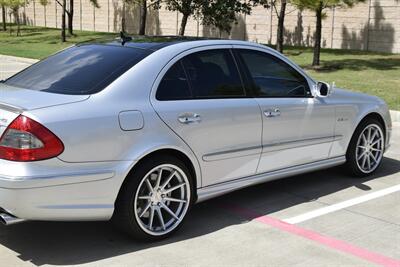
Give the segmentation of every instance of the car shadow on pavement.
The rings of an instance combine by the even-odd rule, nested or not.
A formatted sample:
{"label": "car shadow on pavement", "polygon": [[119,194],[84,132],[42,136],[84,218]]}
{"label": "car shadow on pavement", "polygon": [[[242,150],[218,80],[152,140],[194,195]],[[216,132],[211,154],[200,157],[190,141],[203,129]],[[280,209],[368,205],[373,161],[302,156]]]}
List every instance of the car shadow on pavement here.
{"label": "car shadow on pavement", "polygon": [[6,227],[0,225],[0,245],[4,246],[18,254],[19,259],[25,262],[30,262],[38,266],[46,264],[59,265],[69,265],[89,263],[109,258],[175,243],[181,241],[203,236],[220,230],[230,226],[247,222],[250,218],[243,218],[231,214],[223,208],[224,204],[235,204],[247,209],[256,209],[259,214],[267,215],[276,212],[304,203],[317,200],[322,197],[351,187],[355,187],[360,190],[373,190],[365,182],[385,177],[400,172],[400,161],[389,158],[385,158],[380,169],[372,176],[365,179],[352,178],[347,176],[341,167],[320,171],[262,184],[238,191],[194,206],[182,228],[170,238],[160,242],[150,243],[142,243],[131,240],[125,235],[114,229],[109,222],[82,222],[72,223],[50,222],[30,222]]}

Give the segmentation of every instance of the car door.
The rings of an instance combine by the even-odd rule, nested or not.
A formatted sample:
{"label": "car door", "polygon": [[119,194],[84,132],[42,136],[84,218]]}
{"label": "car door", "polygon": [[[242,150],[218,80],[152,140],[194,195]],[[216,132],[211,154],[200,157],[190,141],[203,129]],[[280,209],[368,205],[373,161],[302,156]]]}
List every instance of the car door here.
{"label": "car door", "polygon": [[156,92],[152,99],[152,103],[156,111],[164,122],[178,135],[186,142],[196,155],[201,167],[202,177],[202,187],[231,180],[255,174],[261,153],[261,141],[262,123],[259,106],[256,100],[248,95],[243,85],[241,77],[229,45],[219,49],[201,48],[181,55],[166,66],[160,76]]}
{"label": "car door", "polygon": [[262,153],[257,173],[262,173],[318,161],[328,158],[330,149],[334,139],[335,111],[334,106],[326,103],[325,99],[312,96],[310,81],[289,62],[280,56],[276,56],[263,50],[253,50],[237,47],[234,51],[243,66],[249,80],[255,97],[260,106],[263,118]]}

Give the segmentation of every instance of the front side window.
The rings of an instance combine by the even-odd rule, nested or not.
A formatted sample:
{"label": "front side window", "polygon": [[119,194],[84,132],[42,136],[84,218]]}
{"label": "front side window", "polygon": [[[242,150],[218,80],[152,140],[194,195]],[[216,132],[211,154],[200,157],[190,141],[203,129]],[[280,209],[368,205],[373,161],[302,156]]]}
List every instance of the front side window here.
{"label": "front side window", "polygon": [[192,89],[194,97],[199,99],[204,98],[228,98],[245,96],[245,93],[237,67],[230,50],[220,49],[215,50],[210,50],[194,53],[184,58],[183,61]]}
{"label": "front side window", "polygon": [[263,52],[248,50],[239,50],[239,54],[253,80],[255,93],[259,97],[306,97],[311,96],[311,94],[307,80],[300,74],[290,66],[281,60],[273,56]]}
{"label": "front side window", "polygon": [[96,93],[102,90],[129,69],[139,62],[149,54],[146,50],[140,49],[92,44],[72,47],[47,58],[17,74],[8,79],[5,83],[9,85],[26,89],[49,92],[53,93],[79,95]]}

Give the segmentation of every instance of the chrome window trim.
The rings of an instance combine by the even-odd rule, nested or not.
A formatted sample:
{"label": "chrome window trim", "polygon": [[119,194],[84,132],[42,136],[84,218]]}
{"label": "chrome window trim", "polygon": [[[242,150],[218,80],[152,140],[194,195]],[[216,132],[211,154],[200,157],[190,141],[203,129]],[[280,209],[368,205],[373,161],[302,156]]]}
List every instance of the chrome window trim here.
{"label": "chrome window trim", "polygon": [[[158,84],[156,88],[155,96],[157,96],[157,92],[160,85],[163,79],[169,70],[174,66],[179,63],[182,67],[184,71],[189,89],[192,95],[188,98],[176,99],[164,100],[160,100],[156,98],[157,101],[174,101],[195,100],[199,100],[222,99],[232,99],[253,98],[252,93],[249,92],[248,88],[246,88],[244,78],[236,58],[232,51],[232,47],[228,47],[224,48],[218,47],[220,48],[210,48],[189,53],[175,61],[172,65],[168,64],[164,67],[162,71],[163,73],[164,68],[168,65],[168,69],[162,75],[162,77]],[[212,51],[214,50],[226,50],[230,55],[236,69],[238,77],[240,81],[243,92],[242,95],[218,96],[195,97],[193,93],[193,85],[189,75],[188,76],[187,67],[185,63],[185,58],[193,54],[206,51]]]}
{"label": "chrome window trim", "polygon": [[[263,47],[259,45],[243,44],[234,44],[233,46],[233,50],[245,49],[249,50],[258,51],[266,53],[271,56],[277,58],[291,67],[301,75],[307,82],[308,83],[311,94],[310,96],[290,97],[291,98],[311,98],[316,96],[315,87],[317,82],[295,63],[282,55],[276,51],[272,50],[272,49],[267,47]],[[282,97],[261,97],[257,96],[256,98],[284,98]]]}
{"label": "chrome window trim", "polygon": [[[189,55],[198,52],[219,49],[224,49],[232,51],[233,45],[231,44],[214,44],[210,45],[203,45],[187,49],[182,51],[175,55],[163,66],[161,70],[157,75],[157,76],[154,80],[150,93],[150,97],[151,101],[164,102],[157,99],[156,96],[157,90],[163,78],[170,68],[180,60]],[[245,99],[254,98],[248,90],[245,85],[243,80],[241,78],[243,88],[245,92],[245,96],[227,97],[220,97],[204,98],[182,99],[185,100],[194,100],[199,101],[197,100],[224,99]],[[237,64],[236,66],[239,76],[242,78],[242,74]],[[231,52],[233,60],[236,63],[236,58]],[[173,101],[182,101],[180,100],[170,100]]]}
{"label": "chrome window trim", "polygon": [[[253,49],[233,48],[235,59],[240,62],[241,66],[240,70],[243,72],[247,79],[251,88],[249,88],[255,98],[315,98],[312,92],[312,88],[308,80],[305,76],[292,66],[285,61],[271,53],[266,53],[263,51]],[[257,53],[264,53],[266,54],[274,60],[278,62],[277,64],[286,64],[285,68],[289,68],[303,78],[306,83],[308,87],[304,89],[305,91],[304,95],[294,95],[292,96],[288,95],[274,96],[270,96],[256,95],[253,89],[254,86],[257,86],[254,79],[251,75],[250,71],[240,51],[247,50]],[[281,78],[274,78],[277,79]]]}

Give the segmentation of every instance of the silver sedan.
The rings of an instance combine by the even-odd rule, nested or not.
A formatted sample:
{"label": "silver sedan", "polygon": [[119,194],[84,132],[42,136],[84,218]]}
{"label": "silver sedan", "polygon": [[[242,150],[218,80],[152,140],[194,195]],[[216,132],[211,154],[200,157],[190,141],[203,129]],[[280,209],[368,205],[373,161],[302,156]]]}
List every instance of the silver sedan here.
{"label": "silver sedan", "polygon": [[65,221],[110,220],[136,239],[155,240],[167,237],[179,228],[191,205],[238,189],[272,180],[339,165],[345,165],[351,174],[360,177],[367,176],[376,171],[389,144],[391,132],[391,121],[387,105],[379,98],[332,87],[325,83],[315,81],[290,60],[270,48],[250,42],[226,40],[197,40],[189,38],[155,38],[129,39],[123,36],[122,40],[101,41],[76,45],[47,58],[0,83],[0,218],[6,225],[29,220]]}

